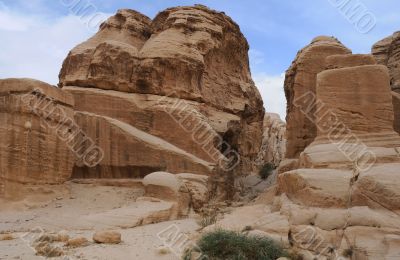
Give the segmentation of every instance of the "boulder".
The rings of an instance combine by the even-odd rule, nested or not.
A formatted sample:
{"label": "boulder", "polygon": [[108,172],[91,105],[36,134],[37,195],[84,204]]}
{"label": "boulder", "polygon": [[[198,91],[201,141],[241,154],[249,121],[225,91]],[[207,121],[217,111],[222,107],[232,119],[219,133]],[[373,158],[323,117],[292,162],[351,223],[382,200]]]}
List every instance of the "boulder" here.
{"label": "boulder", "polygon": [[161,199],[165,201],[170,201],[175,203],[174,210],[174,214],[172,214],[171,218],[178,218],[183,216],[187,216],[190,210],[191,202],[191,195],[187,187],[183,181],[175,175],[170,173],[164,172],[155,172],[148,175],[143,179],[143,183],[145,187],[145,196],[150,197]]}
{"label": "boulder", "polygon": [[191,200],[191,205],[195,211],[199,211],[209,200],[211,196],[210,195],[210,191],[208,185],[208,183],[209,177],[207,176],[195,174],[185,173],[175,175],[181,180],[182,180],[188,190],[190,194]]}
{"label": "boulder", "polygon": [[316,95],[316,84],[317,74],[325,69],[325,58],[332,55],[339,54],[348,54],[352,53],[336,39],[331,37],[321,36],[315,38],[311,43],[300,51],[298,53],[290,68],[286,72],[284,88],[287,101],[287,114],[286,118],[287,126],[287,142],[286,157],[292,159],[297,158],[304,149],[313,141],[317,134],[317,129],[315,123],[315,98],[308,104],[302,104],[302,98],[306,95]]}
{"label": "boulder", "polygon": [[119,232],[115,231],[97,231],[93,236],[93,241],[97,243],[104,244],[117,244],[121,243],[121,235]]}
{"label": "boulder", "polygon": [[[72,125],[70,120],[73,116],[74,98],[69,94],[64,92],[58,88],[36,80],[28,79],[5,79],[0,81],[0,183],[3,187],[2,192],[6,197],[16,199],[21,190],[20,184],[30,184],[34,185],[45,184],[60,184],[70,179],[77,149],[81,148],[74,143],[74,135],[68,132]],[[82,155],[88,154],[89,149],[82,150]]]}
{"label": "boulder", "polygon": [[352,198],[353,205],[368,206],[371,208],[384,209],[392,211],[400,212],[400,180],[398,176],[399,175],[400,163],[377,165],[366,171],[361,173],[356,183],[355,182]]}
{"label": "boulder", "polygon": [[295,202],[306,206],[327,208],[332,207],[347,207],[349,202],[349,197],[350,181],[352,177],[352,172],[344,170],[324,169],[299,169],[284,173],[278,176],[278,180],[280,192],[287,194],[288,198]]}

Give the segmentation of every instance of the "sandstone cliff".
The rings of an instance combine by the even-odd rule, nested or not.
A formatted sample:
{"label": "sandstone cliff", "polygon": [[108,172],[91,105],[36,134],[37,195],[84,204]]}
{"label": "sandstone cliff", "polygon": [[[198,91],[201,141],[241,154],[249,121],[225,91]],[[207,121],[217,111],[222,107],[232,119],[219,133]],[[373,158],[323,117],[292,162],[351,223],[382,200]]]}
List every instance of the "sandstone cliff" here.
{"label": "sandstone cliff", "polygon": [[[74,176],[127,176],[127,172],[134,172],[133,176],[143,176],[153,171],[188,172],[210,175],[213,165],[228,171],[233,176],[258,170],[254,164],[262,139],[262,128],[264,113],[261,97],[251,78],[248,57],[248,44],[236,23],[223,13],[217,12],[200,5],[190,7],[170,8],[158,14],[153,20],[133,10],[120,10],[100,26],[99,32],[87,41],[75,47],[64,61],[60,76],[60,86],[66,91],[73,94],[76,100],[76,118],[79,123],[105,152],[104,160],[94,170],[77,164],[74,171]],[[156,147],[148,143],[156,140]],[[122,125],[125,130],[116,131]]]}
{"label": "sandstone cliff", "polygon": [[[384,65],[377,65],[375,59],[370,55],[350,55],[348,50],[335,40],[324,38],[319,47],[326,51],[334,49],[330,54],[324,52],[325,58],[318,52],[301,61],[299,65],[292,65],[286,86],[288,106],[287,128],[288,142],[288,149],[292,149],[292,156],[298,153],[300,158],[283,161],[280,166],[277,184],[269,189],[256,200],[255,205],[250,205],[236,210],[206,230],[221,228],[240,230],[250,226],[253,230],[249,233],[268,236],[294,250],[305,259],[398,259],[400,250],[400,192],[398,170],[400,166],[400,136],[393,129],[394,114],[392,96],[398,94],[391,92],[389,71]],[[315,129],[311,138],[301,143],[292,138],[303,130]],[[319,72],[308,74],[311,70],[296,70],[300,67],[305,68],[318,67]],[[306,86],[309,94],[300,97],[297,102],[301,107],[296,106],[297,92],[305,93]],[[294,84],[306,80],[308,84]],[[301,111],[311,112],[307,117]],[[309,124],[304,125],[305,117]],[[298,57],[306,55],[301,52]]]}
{"label": "sandstone cliff", "polygon": [[391,87],[394,92],[393,95],[393,101],[395,117],[395,121],[394,126],[396,131],[400,134],[400,117],[399,98],[395,93],[396,93],[400,94],[400,32],[397,32],[392,35],[376,43],[372,48],[372,53],[375,57],[378,63],[386,66],[389,68],[390,78]]}
{"label": "sandstone cliff", "polygon": [[21,188],[19,184],[61,184],[71,177],[75,157],[71,148],[75,146],[74,141],[67,134],[72,125],[65,119],[73,116],[74,101],[72,96],[54,87],[39,81],[28,79],[6,79],[0,81],[0,183],[2,195],[13,199],[18,199],[16,194]]}
{"label": "sandstone cliff", "polygon": [[324,70],[326,66],[325,61],[326,57],[337,54],[348,54],[352,52],[341,44],[337,39],[331,37],[321,36],[312,40],[311,44],[300,50],[292,64],[286,73],[284,87],[287,100],[287,114],[286,118],[287,126],[287,141],[286,158],[297,158],[302,151],[315,139],[317,130],[315,124],[315,109],[312,105],[308,108],[303,106],[296,101],[308,93],[316,93],[316,77],[318,73]]}

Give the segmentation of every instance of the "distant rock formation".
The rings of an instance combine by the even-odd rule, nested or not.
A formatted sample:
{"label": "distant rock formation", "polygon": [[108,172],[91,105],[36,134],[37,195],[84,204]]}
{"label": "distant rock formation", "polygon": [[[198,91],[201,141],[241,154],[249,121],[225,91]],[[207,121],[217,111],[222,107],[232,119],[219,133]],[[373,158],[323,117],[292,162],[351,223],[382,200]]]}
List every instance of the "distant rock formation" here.
{"label": "distant rock formation", "polygon": [[391,87],[394,92],[393,94],[393,101],[395,117],[394,127],[397,132],[400,133],[400,114],[399,95],[395,95],[400,93],[400,32],[397,32],[392,35],[376,43],[372,48],[372,53],[375,57],[378,63],[386,66],[389,68],[390,78]]}
{"label": "distant rock formation", "polygon": [[[287,126],[287,142],[286,157],[290,159],[297,158],[304,149],[313,141],[317,134],[317,130],[315,124],[315,110],[311,107],[310,111],[298,104],[295,101],[304,95],[309,92],[315,94],[316,90],[316,78],[317,74],[326,69],[325,58],[336,54],[348,54],[352,53],[336,39],[331,37],[321,36],[312,40],[311,44],[300,50],[292,64],[286,73],[284,87],[287,100],[287,114],[286,118]],[[307,111],[306,114],[302,111]]]}
{"label": "distant rock formation", "polygon": [[272,164],[276,167],[278,167],[281,161],[285,158],[286,144],[286,124],[280,118],[278,114],[270,113],[266,113],[264,119],[264,123],[263,128],[264,130],[262,144],[260,152],[261,165],[268,163]]}
{"label": "distant rock formation", "polygon": [[60,86],[66,91],[74,95],[76,100],[76,120],[89,134],[105,152],[105,158],[97,168],[90,169],[76,164],[74,176],[125,176],[134,173],[138,178],[155,171],[166,171],[174,173],[187,172],[202,174],[210,174],[212,166],[219,164],[222,157],[232,165],[239,164],[233,171],[238,174],[256,171],[254,162],[261,144],[264,111],[261,97],[251,78],[248,57],[248,44],[236,23],[223,13],[217,12],[200,5],[192,7],[170,8],[158,14],[153,20],[133,10],[120,10],[100,26],[99,32],[87,41],[75,47],[64,61],[60,76]]}
{"label": "distant rock formation", "polygon": [[65,119],[73,116],[74,101],[73,96],[45,83],[36,80],[26,79],[5,79],[0,81],[0,191],[0,195],[17,200],[22,184],[26,186],[32,184],[61,184],[71,177],[75,157],[70,147],[74,148],[75,142],[66,134],[71,126]]}

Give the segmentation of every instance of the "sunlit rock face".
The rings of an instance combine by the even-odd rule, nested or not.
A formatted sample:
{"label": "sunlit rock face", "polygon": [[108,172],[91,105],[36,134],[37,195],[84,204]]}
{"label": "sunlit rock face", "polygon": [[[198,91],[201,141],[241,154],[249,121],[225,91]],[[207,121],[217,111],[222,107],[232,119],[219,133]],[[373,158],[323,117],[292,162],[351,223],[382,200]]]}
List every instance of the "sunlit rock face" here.
{"label": "sunlit rock face", "polygon": [[311,43],[298,52],[296,57],[286,74],[284,87],[287,101],[287,114],[286,118],[287,126],[287,141],[286,158],[297,158],[304,149],[313,141],[317,134],[317,129],[315,123],[315,107],[310,110],[295,104],[297,100],[308,93],[316,94],[316,86],[317,74],[326,69],[326,57],[337,54],[349,54],[352,52],[334,38],[324,36],[320,36],[313,39]]}
{"label": "sunlit rock face", "polygon": [[73,96],[55,87],[39,81],[30,79],[5,79],[0,81],[0,177],[1,195],[15,199],[21,185],[54,184],[61,184],[71,177],[75,156],[73,152],[75,141],[66,134],[71,126],[67,118],[73,117],[73,109],[74,103]]}
{"label": "sunlit rock face", "polygon": [[[64,62],[60,75],[60,85],[64,90],[73,94],[76,99],[77,121],[98,141],[98,145],[105,151],[105,157],[96,171],[106,176],[125,175],[124,171],[134,170],[138,176],[144,176],[148,171],[189,172],[209,174],[212,166],[219,165],[222,158],[226,158],[235,174],[245,174],[257,170],[257,166],[254,162],[261,146],[264,111],[261,97],[251,78],[249,67],[248,52],[249,46],[238,25],[223,13],[218,12],[199,5],[189,7],[170,8],[159,13],[153,20],[133,10],[120,10],[100,26],[99,32],[88,40],[72,49]],[[134,153],[133,140],[143,135],[138,130],[150,135],[145,142],[157,140],[162,153],[154,153],[152,149]],[[78,165],[75,169],[79,175],[91,176],[90,169],[84,169]],[[109,128],[114,142],[108,142],[104,130]],[[114,125],[124,126],[125,130],[116,132]],[[178,159],[173,159],[170,154],[173,150]],[[133,149],[128,156],[126,151]]]}

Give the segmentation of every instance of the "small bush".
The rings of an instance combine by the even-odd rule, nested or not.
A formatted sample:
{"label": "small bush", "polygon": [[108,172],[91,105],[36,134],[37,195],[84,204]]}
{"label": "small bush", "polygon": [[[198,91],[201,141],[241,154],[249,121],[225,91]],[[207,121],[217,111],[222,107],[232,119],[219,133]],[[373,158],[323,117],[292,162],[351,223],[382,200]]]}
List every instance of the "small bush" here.
{"label": "small bush", "polygon": [[0,241],[13,240],[14,238],[15,237],[11,234],[3,234],[1,235],[0,233]]}
{"label": "small bush", "polygon": [[289,256],[284,249],[269,238],[258,236],[250,236],[237,232],[222,230],[217,230],[203,235],[198,242],[197,248],[187,251],[182,259],[190,259],[192,252],[196,252],[208,257],[207,259],[214,260],[275,260],[281,257]]}
{"label": "small bush", "polygon": [[259,172],[259,177],[260,175],[261,179],[266,180],[272,173],[275,168],[274,164],[268,163],[266,164],[261,168]]}
{"label": "small bush", "polygon": [[352,247],[349,248],[344,250],[342,255],[345,257],[350,258],[353,256],[353,251],[354,251]]}
{"label": "small bush", "polygon": [[218,219],[218,212],[214,211],[213,211],[208,214],[203,214],[200,219],[200,220],[196,222],[202,227],[200,228],[204,228],[211,225],[216,223]]}

